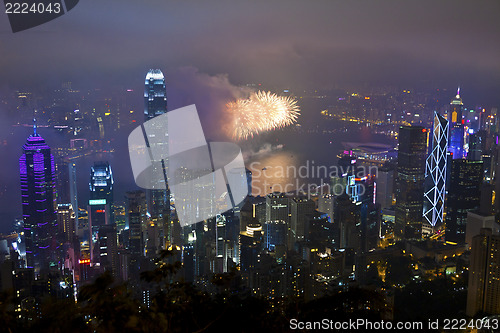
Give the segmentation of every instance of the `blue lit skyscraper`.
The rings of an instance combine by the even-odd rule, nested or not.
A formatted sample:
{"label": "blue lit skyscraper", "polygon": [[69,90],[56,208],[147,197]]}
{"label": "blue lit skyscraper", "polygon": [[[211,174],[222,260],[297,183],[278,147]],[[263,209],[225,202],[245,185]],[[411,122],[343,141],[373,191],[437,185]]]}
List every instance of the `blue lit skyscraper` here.
{"label": "blue lit skyscraper", "polygon": [[443,220],[446,186],[447,164],[448,136],[448,121],[436,112],[434,112],[434,120],[432,140],[432,150],[427,158],[426,163],[425,185],[423,213],[424,219],[423,229],[424,233],[429,227],[433,228],[437,225],[443,225]]}
{"label": "blue lit skyscraper", "polygon": [[33,134],[29,136],[23,148],[23,153],[19,160],[24,227],[24,234],[26,245],[26,266],[29,268],[34,268],[36,274],[48,267],[53,258],[55,242],[53,244],[52,240],[55,236],[57,227],[56,214],[55,171],[55,162],[49,146],[45,142],[45,141],[37,132],[36,123]]}

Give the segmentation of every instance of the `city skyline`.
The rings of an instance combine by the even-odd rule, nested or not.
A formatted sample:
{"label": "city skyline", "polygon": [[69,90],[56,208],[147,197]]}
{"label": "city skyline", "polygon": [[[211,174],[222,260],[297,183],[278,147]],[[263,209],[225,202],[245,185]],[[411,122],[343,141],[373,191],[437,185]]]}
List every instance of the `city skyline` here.
{"label": "city skyline", "polygon": [[[496,37],[500,27],[494,15],[500,8],[498,3],[491,1],[478,6],[466,1],[420,1],[397,6],[388,1],[346,3],[321,1],[314,4],[299,1],[287,2],[287,6],[281,6],[279,2],[271,4],[257,4],[247,1],[235,3],[201,4],[156,1],[140,6],[131,0],[101,4],[98,11],[92,4],[81,3],[66,15],[39,27],[15,34],[10,34],[7,19],[0,21],[5,56],[0,61],[0,69],[4,74],[0,80],[0,87],[17,87],[29,73],[30,81],[38,84],[61,81],[101,82],[106,85],[124,84],[135,89],[140,88],[136,78],[152,66],[170,72],[188,65],[210,75],[227,74],[234,83],[254,82],[272,85],[289,85],[293,82],[300,88],[314,84],[325,86],[337,83],[412,84],[420,86],[461,86],[483,101],[498,104],[494,86],[500,77],[500,69],[497,62],[500,52]],[[79,41],[84,41],[86,47],[83,53],[77,52]]]}
{"label": "city skyline", "polygon": [[60,17],[13,34],[5,12],[0,15],[0,157],[0,320],[9,331],[124,332],[128,331],[189,332],[236,331],[257,332],[319,329],[344,330],[350,321],[363,331],[401,329],[443,332],[460,322],[459,332],[493,333],[500,329],[500,113],[500,26],[498,1],[472,2],[461,0],[393,2],[389,0],[331,1],[280,0],[275,2],[236,1],[112,1],[97,3],[71,0],[71,10],[56,14],[50,5],[33,6],[24,18],[44,19],[40,10]]}
{"label": "city skyline", "polygon": [[[370,96],[344,92],[350,99],[336,98],[340,110],[350,110],[348,115],[334,108],[319,112],[327,129],[334,121],[349,122],[356,114],[356,106],[359,100],[363,112],[356,125],[362,134],[363,124],[371,124],[392,140],[394,146],[351,142],[340,150],[335,166],[341,170],[341,174],[323,175],[333,187],[326,195],[310,192],[271,193],[264,196],[248,197],[242,205],[192,225],[179,224],[176,198],[167,191],[134,191],[133,187],[119,194],[126,202],[113,200],[116,194],[114,168],[107,160],[112,157],[114,142],[106,140],[106,133],[120,125],[130,130],[138,124],[132,112],[111,112],[110,99],[99,112],[94,108],[72,111],[47,130],[62,129],[65,136],[71,138],[67,147],[54,145],[55,157],[38,133],[36,119],[20,160],[21,188],[41,179],[24,180],[23,175],[44,171],[44,192],[52,193],[55,220],[43,215],[46,210],[24,211],[24,233],[18,233],[11,249],[20,256],[8,262],[29,275],[31,261],[38,281],[48,277],[48,294],[55,292],[51,285],[54,279],[72,279],[76,294],[100,274],[108,272],[116,281],[133,283],[130,293],[147,307],[152,304],[150,287],[142,278],[144,270],[154,268],[153,260],[162,250],[177,251],[180,268],[174,273],[192,283],[207,284],[210,274],[228,274],[238,269],[242,284],[256,296],[271,300],[289,297],[302,297],[307,301],[326,296],[329,288],[342,286],[349,281],[370,285],[364,266],[369,253],[381,255],[388,265],[392,259],[381,254],[390,249],[397,252],[401,245],[417,256],[420,247],[427,243],[440,254],[440,250],[462,258],[470,245],[464,240],[479,234],[469,226],[469,212],[492,216],[494,195],[481,199],[479,188],[488,185],[494,177],[484,172],[483,161],[491,161],[490,153],[496,155],[492,140],[498,137],[497,109],[468,109],[458,95],[438,112],[415,114],[412,120],[405,120],[406,111],[392,121],[392,114],[366,113],[367,104],[374,109],[376,94]],[[146,74],[144,108],[139,117],[149,120],[166,112],[165,82],[160,70],[152,70]],[[88,185],[89,199],[82,201],[75,184],[78,161],[92,160]],[[255,136],[279,137],[286,133],[307,137],[312,134],[300,123]],[[394,181],[394,193],[376,194],[379,166],[395,170],[396,175],[384,172],[384,183]],[[26,158],[31,150],[43,151],[44,170]],[[484,133],[485,145],[472,144],[475,132]],[[446,117],[454,124],[456,140],[448,135]],[[405,278],[420,284],[420,269]],[[433,218],[428,222],[425,207],[431,201]],[[33,316],[21,302],[21,318]],[[189,209],[199,211],[202,198],[197,198]],[[29,220],[36,215],[44,220],[35,227]],[[379,293],[389,303],[389,293],[382,288]],[[392,310],[383,315],[390,320],[398,313]],[[96,119],[81,128],[80,119]],[[375,167],[375,173],[361,173],[368,166]],[[378,273],[379,283],[386,283],[385,273]],[[52,226],[56,233],[41,229],[40,225]],[[492,292],[475,287],[491,299]],[[339,185],[345,190],[343,194],[332,191]],[[447,212],[445,223],[441,223],[446,201]],[[299,173],[294,176],[306,181],[309,176]],[[447,162],[452,162],[447,185]],[[65,83],[67,97],[74,92]],[[428,195],[429,185],[438,197]],[[424,273],[425,280],[433,281],[432,275]],[[393,276],[392,288],[402,288],[396,283]],[[32,260],[31,253],[45,260]],[[70,297],[63,289],[59,297]],[[266,165],[259,173],[266,177]],[[257,180],[246,170],[250,181]],[[411,96],[412,92],[405,90],[400,93]],[[464,159],[479,156],[480,161]],[[393,191],[385,185],[380,191]],[[211,293],[208,284],[201,289]],[[72,202],[79,202],[80,207],[72,207]],[[263,280],[257,279],[260,275],[269,277]],[[470,317],[476,313],[467,308]],[[474,153],[468,154],[470,147],[474,147]],[[499,225],[493,222],[494,233]],[[474,295],[469,295],[470,302],[474,302]],[[444,195],[446,185],[450,193]],[[21,251],[25,243],[26,255]],[[378,198],[387,205],[383,208]],[[416,264],[426,266],[423,260]],[[80,217],[75,219],[75,209]]]}
{"label": "city skyline", "polygon": [[[483,117],[482,121],[486,121],[488,124],[489,118],[486,118],[489,113],[484,113],[485,108],[481,109],[477,109],[477,107],[473,109],[467,107],[466,110],[471,112],[469,112],[465,113],[466,118],[463,119],[467,119],[467,123],[465,125],[467,129],[468,127],[468,131],[474,130],[476,133],[478,129],[477,120],[477,119],[481,119],[481,117]],[[54,135],[53,133],[55,133],[60,130],[57,128],[66,126],[68,125],[64,125],[63,126],[64,122],[59,125],[58,126],[57,120],[52,120],[52,125],[49,125],[49,127],[53,127],[53,129],[47,128],[47,125],[43,125],[43,128],[41,129],[45,134],[45,135],[49,137],[53,143],[55,145],[62,148],[57,148],[60,149],[68,149],[63,147],[67,147],[67,140],[65,143],[60,137]],[[132,121],[136,119],[136,114],[127,114],[126,110],[120,112],[111,114],[107,111],[105,110],[110,110],[108,105],[105,109],[104,113],[102,113],[102,118],[105,119],[112,117],[115,114],[114,118],[119,117],[125,117],[129,123],[133,125],[135,123],[130,123],[131,119]],[[451,113],[447,114],[446,107],[447,103],[443,101],[444,102],[442,102],[435,100],[433,102],[432,94],[433,93],[429,94],[425,94],[423,98],[430,99],[434,104],[431,108],[436,108],[440,110],[439,112],[443,114],[443,115],[451,118]],[[123,136],[127,135],[125,128],[126,123],[123,123],[122,126],[125,129],[115,133],[122,133],[118,135],[113,133],[108,130],[104,131],[106,136],[111,135],[111,139],[114,140],[121,140],[123,143]],[[123,180],[128,179],[132,179],[131,175],[130,177],[131,172],[130,172],[128,167],[124,167],[126,168],[119,168],[118,173],[119,171],[119,176],[121,180],[118,185],[119,186],[123,186],[120,184],[123,184]],[[420,119],[418,118],[419,114],[415,113],[412,121],[418,121],[419,123],[426,124],[428,124],[424,126],[430,126],[432,117],[428,114],[426,116],[424,112],[424,118],[420,117]],[[86,178],[84,168],[78,167],[73,170],[72,172],[73,174],[77,168],[78,170],[78,179],[77,183],[80,190],[81,192],[81,187],[83,183],[83,178]],[[98,137],[101,138],[104,132],[101,131],[105,128],[109,128],[110,124],[105,122],[110,120],[106,120],[103,122],[98,123],[99,127],[98,128]],[[74,137],[78,138],[80,136],[76,135],[71,135],[68,137],[67,135],[66,137],[71,140],[71,147],[72,147],[77,144],[81,144],[81,142],[86,142],[87,139],[72,139],[70,138]],[[47,114],[45,111],[41,112],[39,110],[38,123],[42,122],[46,124],[47,119]],[[113,151],[117,148],[121,148],[117,150],[122,153],[118,155],[122,158],[129,158],[125,156],[126,152],[126,151],[118,145],[119,146],[115,146],[109,151]],[[262,143],[261,142],[256,145],[251,145],[246,149],[250,149],[250,153],[254,150],[259,150],[263,148],[258,146],[262,145]],[[396,125],[398,121],[398,117],[393,117],[397,115],[396,114],[392,114],[391,116],[391,120],[387,120],[389,124],[391,121],[395,123]],[[132,185],[130,184],[133,182],[129,182],[126,188],[121,187],[120,191],[125,191],[130,190]],[[412,98],[416,98],[419,99],[423,97],[420,97],[418,91],[413,91]],[[14,127],[18,133],[22,133],[22,127]],[[366,98],[364,103],[368,102],[371,107],[375,106],[376,107],[371,100],[366,101]],[[86,164],[90,164],[89,166],[90,168],[91,164],[96,160],[89,160],[91,159],[87,160]],[[339,96],[337,103],[342,103],[344,98],[340,97]],[[4,225],[3,224],[4,230],[8,230],[10,228],[8,224]],[[299,122],[299,123],[303,121],[307,121],[307,119],[303,119],[306,117],[300,117]],[[362,100],[363,96],[364,95],[355,94],[351,94],[358,96],[355,98],[361,98],[359,97],[360,95]],[[409,94],[409,90],[407,91],[405,90],[401,92],[404,96],[408,91]],[[248,156],[253,156],[248,154],[247,153],[246,163],[250,162],[252,160],[247,161]],[[26,114],[26,110],[21,113],[23,116],[23,118]],[[375,98],[376,98],[377,94],[369,94]],[[334,149],[342,149],[341,147],[335,146]],[[407,112],[403,112],[403,115],[400,117],[406,116]],[[306,97],[310,93],[304,92],[303,92]],[[23,93],[16,93],[20,96],[23,97]],[[18,96],[18,101],[22,101],[24,98],[19,98]],[[27,122],[31,121],[33,120],[29,119],[23,120]],[[381,117],[382,115],[373,114],[375,115],[373,116]],[[205,127],[206,122],[207,121],[203,122],[203,127]],[[87,194],[83,193],[83,198],[85,198]],[[131,92],[126,91],[125,94],[130,94]],[[140,117],[136,120],[138,121],[142,121]],[[474,120],[474,115],[477,115],[476,120]],[[435,93],[443,94],[441,91],[437,92]],[[389,97],[395,93],[390,93]],[[332,163],[334,161],[328,161],[328,163]],[[83,143],[84,145],[88,145],[88,143]],[[28,115],[32,113],[33,112],[28,112]],[[7,142],[11,142],[10,138]],[[106,157],[104,157],[100,159],[106,159]],[[77,92],[76,90],[77,95],[79,94],[78,90]],[[449,93],[443,92],[445,93],[444,94],[451,94]],[[392,141],[391,145],[395,143]],[[342,93],[340,93],[340,96],[342,96]],[[418,109],[421,106],[417,106]],[[489,107],[487,111],[490,111]],[[418,112],[419,112],[417,108],[416,112]],[[339,94],[338,92],[334,94]],[[202,121],[203,121],[203,117],[202,116]],[[109,142],[106,144],[109,145]],[[44,109],[42,106],[42,110]],[[74,119],[78,119],[80,118],[76,118]],[[124,107],[127,108],[127,106]],[[77,115],[76,112],[75,115]],[[466,134],[469,135],[469,133]],[[74,93],[69,93],[72,94]],[[25,108],[24,106],[23,109]],[[495,109],[490,109],[493,110]],[[261,168],[263,167],[262,165]],[[125,176],[126,178],[123,177]]]}

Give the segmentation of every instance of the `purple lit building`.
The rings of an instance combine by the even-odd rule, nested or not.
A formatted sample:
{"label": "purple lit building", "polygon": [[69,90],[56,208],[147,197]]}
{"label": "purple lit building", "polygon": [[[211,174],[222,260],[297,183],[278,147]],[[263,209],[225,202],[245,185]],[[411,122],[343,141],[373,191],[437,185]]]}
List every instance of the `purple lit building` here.
{"label": "purple lit building", "polygon": [[56,209],[55,176],[55,167],[54,158],[49,147],[41,136],[37,132],[36,123],[33,134],[29,136],[23,148],[23,155],[19,158],[22,201],[24,228],[24,237],[26,245],[26,267],[35,269],[35,274],[38,274],[49,266],[54,258],[55,248],[57,244],[54,238],[57,230]]}

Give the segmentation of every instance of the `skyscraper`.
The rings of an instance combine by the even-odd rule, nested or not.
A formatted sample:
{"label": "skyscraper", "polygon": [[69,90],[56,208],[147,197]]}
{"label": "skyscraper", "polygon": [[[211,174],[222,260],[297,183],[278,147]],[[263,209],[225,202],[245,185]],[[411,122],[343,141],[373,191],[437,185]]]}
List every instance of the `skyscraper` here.
{"label": "skyscraper", "polygon": [[475,316],[479,312],[496,315],[500,314],[500,241],[500,236],[493,234],[491,229],[481,229],[480,235],[473,237],[470,260],[468,290],[466,314],[471,317]]}
{"label": "skyscraper", "polygon": [[450,109],[449,118],[450,124],[450,138],[449,149],[452,154],[453,159],[461,158],[465,157],[465,153],[464,146],[465,143],[464,138],[464,123],[462,115],[463,108],[463,104],[462,100],[460,96],[460,88],[457,89],[457,94],[450,104]]}
{"label": "skyscraper", "polygon": [[463,244],[465,241],[465,237],[467,217],[467,212],[477,210],[480,203],[480,194],[483,176],[483,161],[471,161],[463,159],[454,159],[451,165],[451,173],[450,184],[448,193],[446,221],[446,240]]}
{"label": "skyscraper", "polygon": [[55,163],[50,147],[46,144],[44,139],[37,133],[36,122],[34,128],[34,133],[28,137],[26,143],[23,147],[23,153],[19,160],[22,204],[23,209],[24,231],[26,246],[26,266],[29,268],[34,268],[36,273],[48,267],[54,253],[53,238],[56,234],[56,204],[55,181]]}
{"label": "skyscraper", "polygon": [[95,162],[91,169],[91,173],[89,185],[90,193],[89,208],[89,220],[93,227],[112,223],[112,218],[113,218],[111,209],[113,202],[113,187],[114,181],[111,168],[108,162]]}
{"label": "skyscraper", "polygon": [[98,237],[98,233],[101,226],[113,224],[113,214],[112,210],[113,198],[113,187],[114,181],[111,168],[108,162],[104,162],[95,162],[91,168],[91,172],[89,185],[90,193],[90,199],[88,204],[89,236],[90,251],[91,259],[94,260],[94,251],[93,246]]}
{"label": "skyscraper", "polygon": [[[154,237],[158,239],[150,239],[149,242],[152,242],[164,248],[167,244],[171,244],[172,240],[167,236],[171,234],[169,231],[170,223],[170,192],[167,185],[167,189],[161,189],[147,190],[147,196],[148,212],[150,216],[150,223],[154,226],[154,230],[150,228],[151,237],[146,235],[147,238]],[[145,82],[145,90],[144,97],[145,101],[144,118],[146,121],[167,112],[167,103],[165,77],[160,69],[150,69],[146,75]],[[166,174],[167,170],[163,169],[163,173],[165,177],[162,181],[166,182]],[[168,153],[168,146],[160,149]],[[167,139],[164,141],[161,145],[168,145]],[[165,134],[167,129],[161,129]],[[164,169],[166,167],[162,162]]]}
{"label": "skyscraper", "polygon": [[257,266],[260,259],[258,255],[261,250],[263,246],[263,233],[262,227],[259,223],[248,225],[246,231],[240,233],[239,237],[240,261],[241,272],[246,272],[254,270]]}
{"label": "skyscraper", "polygon": [[216,239],[215,248],[215,255],[213,269],[214,273],[226,273],[228,266],[228,248],[229,244],[226,233],[227,232],[226,221],[226,217],[223,215],[217,215],[215,223],[215,233]]}
{"label": "skyscraper", "polygon": [[335,223],[333,232],[335,244],[338,248],[345,249],[361,250],[361,236],[362,232],[361,227],[361,202],[353,203],[347,194],[345,194],[335,197],[335,213],[334,217]]}
{"label": "skyscraper", "polygon": [[482,130],[475,132],[477,133],[470,134],[469,139],[469,152],[467,158],[470,160],[477,160],[475,161],[482,160],[482,158],[483,152],[486,151],[487,132],[483,130]]}
{"label": "skyscraper", "polygon": [[141,265],[141,257],[144,256],[144,249],[145,245],[143,241],[143,234],[142,229],[145,224],[146,218],[146,194],[141,190],[130,192],[126,192],[126,229],[128,229],[128,237],[125,239],[126,245],[130,255],[128,264],[130,271],[129,276],[134,279],[139,279],[139,274]]}
{"label": "skyscraper", "polygon": [[139,189],[138,191],[128,192],[126,193],[127,207],[127,216],[126,218],[127,224],[130,234],[128,247],[132,255],[140,256],[144,254],[144,246],[142,238],[142,228],[145,223],[146,215],[146,202],[145,193]]}
{"label": "skyscraper", "polygon": [[158,69],[151,69],[147,74],[145,80],[145,91],[144,95],[145,101],[145,108],[144,113],[146,121],[159,115],[163,114],[167,112],[167,103],[166,90],[165,79],[163,73]]}
{"label": "skyscraper", "polygon": [[79,216],[78,203],[77,186],[76,173],[76,164],[72,162],[70,162],[69,164],[68,162],[69,174],[69,183],[70,199],[73,209],[75,216],[76,223],[75,226],[75,232],[78,232],[78,220]]}
{"label": "skyscraper", "polygon": [[113,187],[114,181],[112,171],[109,163],[104,161],[95,162],[91,169],[91,179],[89,184],[90,192],[90,198],[95,200],[100,199],[104,199],[107,203],[112,204],[113,200]]}
{"label": "skyscraper", "polygon": [[399,141],[397,170],[396,193],[395,223],[394,234],[396,239],[418,239],[422,238],[422,219],[425,172],[425,163],[427,147],[427,130],[419,126],[401,126],[399,133]]}
{"label": "skyscraper", "polygon": [[70,170],[67,162],[61,159],[56,159],[56,181],[57,203],[68,203],[71,201],[70,194],[70,177],[69,172]]}
{"label": "skyscraper", "polygon": [[100,266],[106,270],[112,272],[113,276],[118,277],[119,275],[119,263],[117,241],[117,237],[116,226],[117,225],[113,224],[108,225],[100,226],[98,234],[99,254],[99,258]]}
{"label": "skyscraper", "polygon": [[270,251],[274,251],[277,246],[281,246],[286,247],[287,235],[287,230],[286,222],[281,220],[274,221],[266,221],[264,226],[266,231],[264,232],[265,238],[265,247]]}
{"label": "skyscraper", "polygon": [[318,211],[324,213],[328,214],[329,222],[332,223],[334,222],[334,205],[335,197],[330,194],[326,194],[321,196],[318,199]]}
{"label": "skyscraper", "polygon": [[448,121],[441,116],[436,112],[434,112],[434,124],[432,134],[432,150],[426,160],[425,185],[423,215],[425,224],[422,228],[429,227],[433,227],[443,224],[444,209],[446,186],[448,138]]}
{"label": "skyscraper", "polygon": [[292,234],[290,216],[290,199],[282,193],[275,192],[269,194],[266,196],[265,217],[264,221],[277,221],[275,220],[285,221],[287,228],[287,245],[288,249],[292,249],[295,241],[295,239]]}
{"label": "skyscraper", "polygon": [[315,211],[315,202],[309,199],[305,198],[293,198],[290,202],[290,221],[291,235],[293,242],[304,242],[305,230],[306,215],[311,214]]}
{"label": "skyscraper", "polygon": [[283,194],[275,192],[267,195],[266,198],[266,216],[265,221],[271,221],[280,220],[284,221],[288,224],[290,221],[289,213],[290,207],[290,202],[288,197]]}
{"label": "skyscraper", "polygon": [[394,169],[389,166],[384,166],[379,168],[376,181],[376,203],[380,204],[381,208],[386,208],[392,206],[394,188]]}
{"label": "skyscraper", "polygon": [[64,241],[68,242],[72,242],[76,233],[75,223],[76,224],[75,214],[72,206],[69,202],[68,204],[57,204],[57,221],[58,225],[59,233]]}

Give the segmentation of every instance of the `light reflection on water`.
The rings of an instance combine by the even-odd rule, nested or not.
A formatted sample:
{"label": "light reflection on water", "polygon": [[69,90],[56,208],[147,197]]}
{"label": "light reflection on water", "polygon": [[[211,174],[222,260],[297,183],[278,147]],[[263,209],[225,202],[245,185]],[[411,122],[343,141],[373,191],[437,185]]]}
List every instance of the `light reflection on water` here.
{"label": "light reflection on water", "polygon": [[290,152],[281,150],[263,155],[259,155],[255,156],[246,162],[247,168],[251,170],[252,174],[252,195],[264,195],[276,191],[282,192],[284,188],[288,184],[290,184],[286,190],[294,190],[296,182],[293,172],[288,172],[290,168],[288,167],[295,167],[300,164],[300,159],[298,155]]}
{"label": "light reflection on water", "polygon": [[[394,144],[391,139],[382,135],[373,135],[368,128],[352,128],[348,131],[344,131],[326,135],[318,134],[288,133],[272,140],[256,142],[242,146],[245,151],[251,150],[264,151],[245,158],[245,166],[252,171],[252,195],[265,195],[276,191],[281,192],[289,192],[299,189],[306,192],[315,187],[329,182],[329,175],[333,167],[337,165],[337,154],[344,150],[343,142],[377,142],[387,144]],[[319,168],[326,168],[326,171],[321,170],[321,174],[318,173]],[[273,142],[271,149],[269,142]]]}
{"label": "light reflection on water", "polygon": [[322,164],[318,163],[313,160],[308,160],[302,156],[289,151],[279,151],[262,155],[258,155],[246,161],[246,167],[252,171],[252,196],[263,195],[274,192],[289,192],[299,190],[307,193],[318,186],[329,182],[328,177],[332,163]]}

